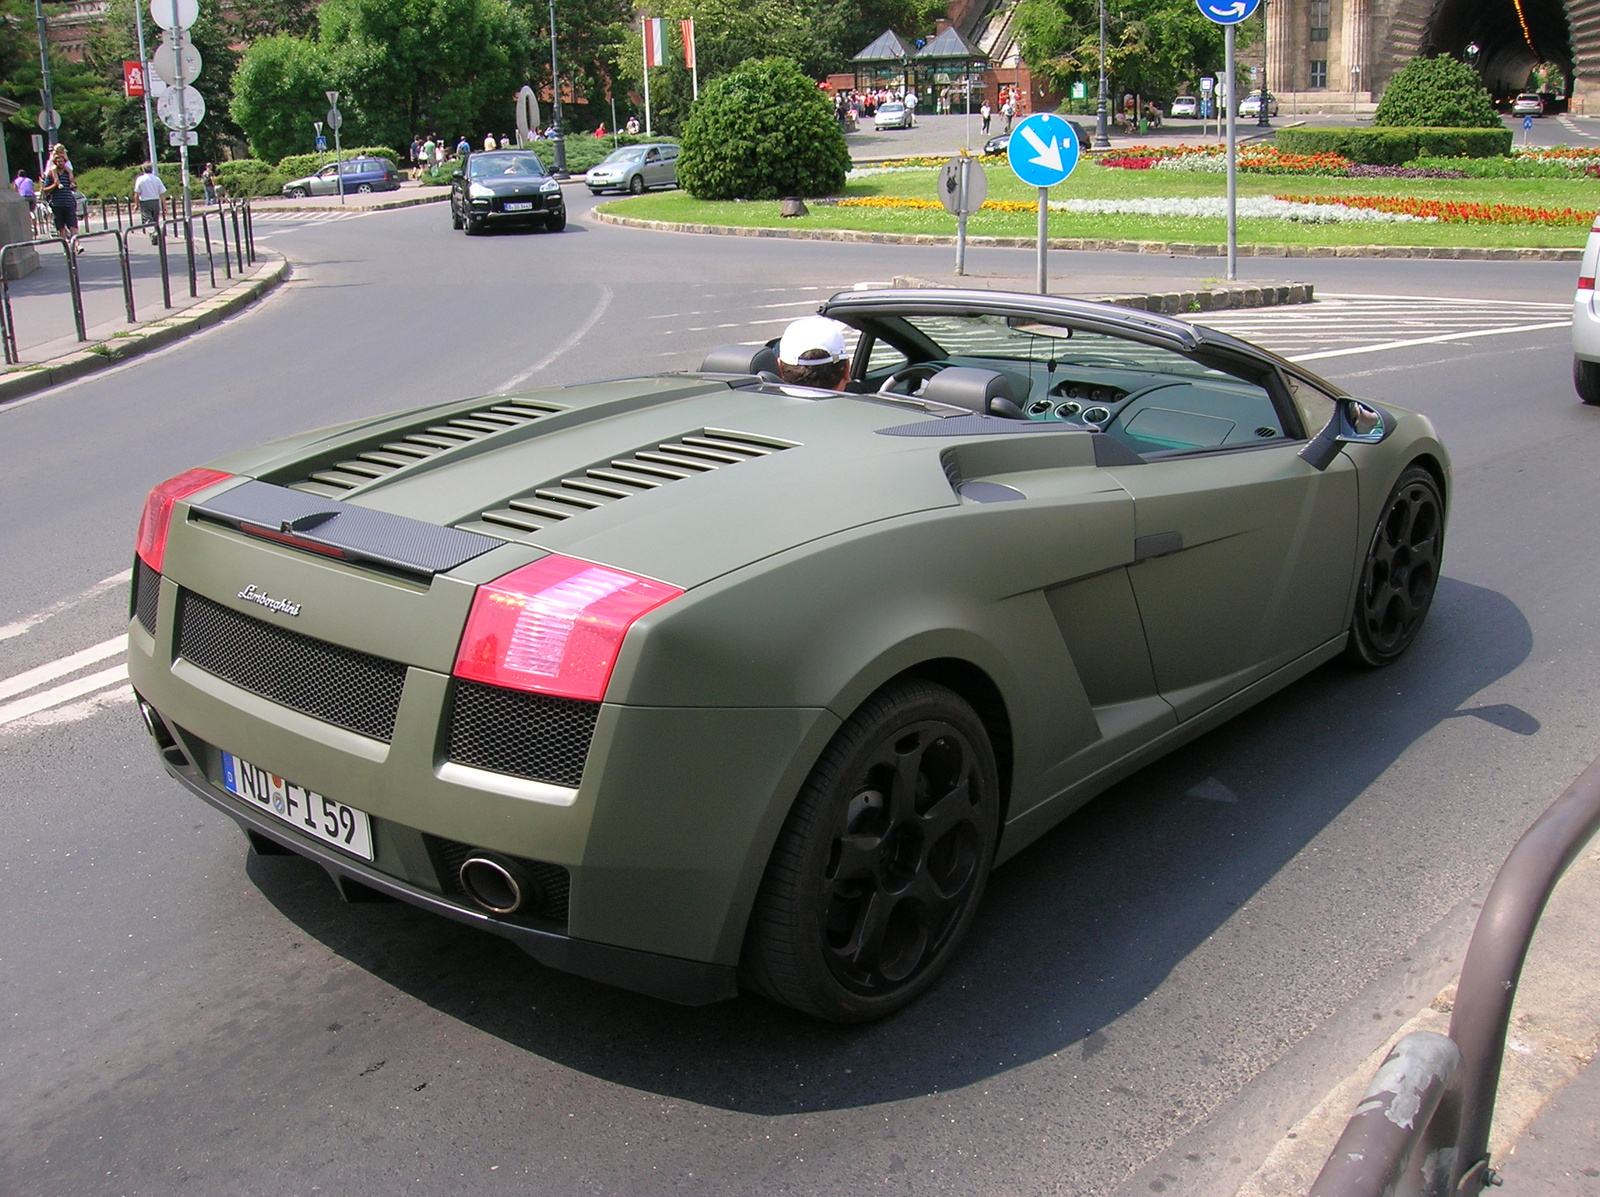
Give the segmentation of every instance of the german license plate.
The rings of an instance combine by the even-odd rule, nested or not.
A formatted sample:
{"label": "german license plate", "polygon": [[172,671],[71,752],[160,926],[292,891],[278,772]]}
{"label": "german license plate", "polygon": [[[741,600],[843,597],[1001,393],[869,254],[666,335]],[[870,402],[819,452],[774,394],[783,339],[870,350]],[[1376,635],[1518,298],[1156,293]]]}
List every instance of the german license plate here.
{"label": "german license plate", "polygon": [[257,809],[267,812],[303,833],[369,861],[374,859],[369,817],[366,813],[301,787],[225,751],[222,756],[224,789]]}
{"label": "german license plate", "polygon": [[518,211],[530,211],[534,205],[531,201],[516,201],[504,203],[504,210],[509,212]]}

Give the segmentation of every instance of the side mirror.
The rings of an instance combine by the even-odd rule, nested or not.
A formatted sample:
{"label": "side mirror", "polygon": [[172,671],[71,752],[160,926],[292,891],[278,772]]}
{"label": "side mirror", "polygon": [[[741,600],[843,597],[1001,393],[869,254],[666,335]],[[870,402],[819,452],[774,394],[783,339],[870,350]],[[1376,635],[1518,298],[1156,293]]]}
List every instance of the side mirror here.
{"label": "side mirror", "polygon": [[458,170],[453,172],[452,177],[453,180],[459,180],[465,177],[464,171]]}
{"label": "side mirror", "polygon": [[1335,410],[1327,426],[1301,450],[1300,457],[1317,470],[1326,470],[1345,444],[1376,444],[1382,442],[1396,426],[1394,417],[1379,407],[1348,397],[1336,401]]}

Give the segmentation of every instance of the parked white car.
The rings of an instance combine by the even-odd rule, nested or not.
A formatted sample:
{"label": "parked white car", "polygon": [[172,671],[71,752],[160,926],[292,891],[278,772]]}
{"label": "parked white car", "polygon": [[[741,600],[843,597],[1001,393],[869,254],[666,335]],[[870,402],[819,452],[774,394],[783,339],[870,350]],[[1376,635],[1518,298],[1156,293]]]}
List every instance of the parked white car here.
{"label": "parked white car", "polygon": [[898,102],[889,102],[881,105],[877,108],[874,118],[874,129],[906,129],[914,126],[914,116],[904,103]]}
{"label": "parked white car", "polygon": [[1192,119],[1198,116],[1199,108],[1198,97],[1185,95],[1175,97],[1172,101],[1169,115],[1173,118],[1188,118]]}
{"label": "parked white car", "polygon": [[1575,390],[1585,404],[1600,405],[1600,312],[1596,306],[1596,275],[1600,265],[1600,222],[1596,222],[1588,237],[1581,262],[1573,313],[1572,336],[1574,357],[1573,372]]}

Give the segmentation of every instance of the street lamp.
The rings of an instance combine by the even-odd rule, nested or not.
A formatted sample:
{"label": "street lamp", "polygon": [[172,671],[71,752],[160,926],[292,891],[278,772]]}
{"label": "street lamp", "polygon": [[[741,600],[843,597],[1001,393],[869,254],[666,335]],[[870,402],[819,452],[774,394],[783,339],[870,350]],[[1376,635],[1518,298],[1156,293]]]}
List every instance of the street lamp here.
{"label": "street lamp", "polygon": [[565,147],[563,113],[560,91],[555,12],[555,0],[549,0],[550,32],[551,38],[552,94],[554,131],[553,135],[554,165],[553,175],[557,178],[568,178]]}
{"label": "street lamp", "polygon": [[1109,148],[1107,94],[1106,48],[1107,22],[1106,0],[1100,0],[1099,9],[1100,42],[1098,95],[1097,110],[1097,127],[1094,142],[1095,148]]}
{"label": "street lamp", "polygon": [[1268,83],[1268,44],[1269,38],[1267,14],[1269,0],[1261,0],[1260,8],[1263,19],[1262,61],[1260,102],[1257,123],[1259,128],[1270,128],[1269,106],[1271,93]]}

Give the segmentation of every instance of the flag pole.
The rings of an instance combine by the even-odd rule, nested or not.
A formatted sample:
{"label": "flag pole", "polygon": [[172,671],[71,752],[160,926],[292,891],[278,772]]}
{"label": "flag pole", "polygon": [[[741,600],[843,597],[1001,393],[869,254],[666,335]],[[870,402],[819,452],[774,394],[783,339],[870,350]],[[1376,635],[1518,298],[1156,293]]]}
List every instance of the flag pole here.
{"label": "flag pole", "polygon": [[647,137],[652,135],[651,108],[649,80],[649,70],[651,54],[649,40],[651,32],[649,24],[650,19],[646,16],[642,31],[642,38],[641,42],[642,52],[644,99],[646,116],[645,129]]}

